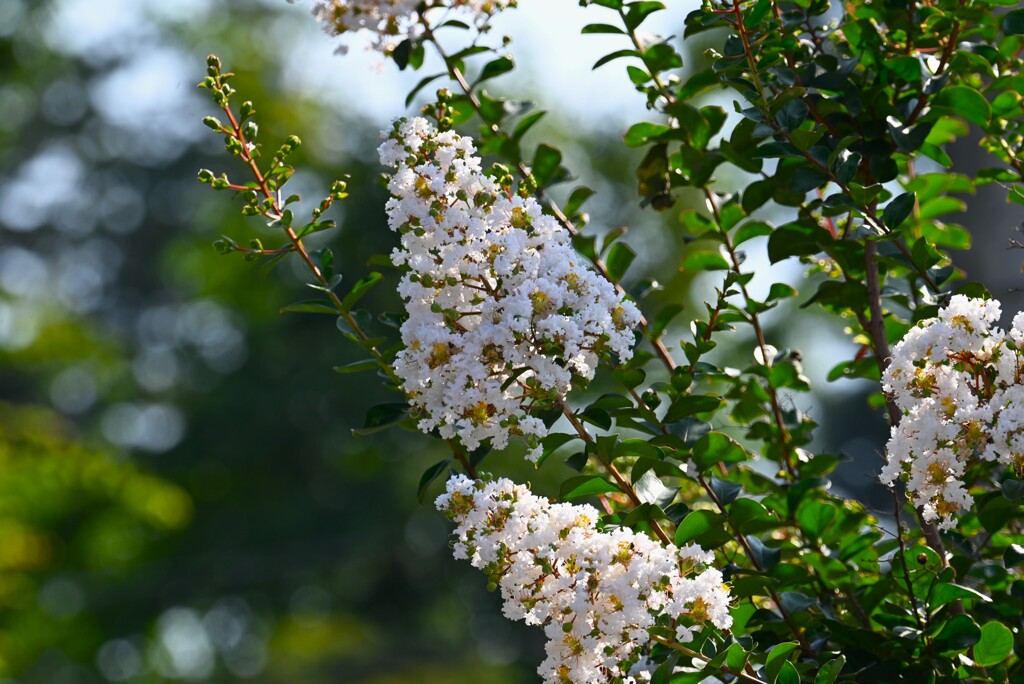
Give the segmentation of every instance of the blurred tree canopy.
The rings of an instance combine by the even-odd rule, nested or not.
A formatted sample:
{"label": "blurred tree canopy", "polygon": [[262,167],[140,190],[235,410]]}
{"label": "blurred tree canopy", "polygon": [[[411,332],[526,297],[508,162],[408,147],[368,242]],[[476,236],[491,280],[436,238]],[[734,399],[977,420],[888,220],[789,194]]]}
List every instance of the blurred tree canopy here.
{"label": "blurred tree canopy", "polygon": [[[207,51],[215,48],[246,66],[241,80],[279,130],[302,130],[309,141],[302,164],[327,178],[343,170],[359,175],[358,200],[347,203],[343,229],[323,237],[338,245],[346,272],[364,271],[367,254],[388,249],[381,208],[385,192],[372,186],[377,167],[364,164],[378,134],[346,115],[342,140],[340,111],[280,90],[289,44],[318,32],[304,9],[279,2],[0,1],[0,389],[0,561],[0,681],[6,682],[370,682],[435,681],[529,682],[533,667],[516,663],[523,642],[495,613],[491,595],[447,563],[445,523],[416,502],[414,476],[394,478],[392,463],[413,458],[430,463],[421,443],[396,434],[385,448],[350,438],[367,400],[328,371],[350,360],[332,326],[314,318],[277,315],[280,307],[300,294],[301,281],[285,268],[260,277],[251,264],[215,254],[213,225],[237,236],[252,230],[194,180],[197,167],[218,164],[201,124],[204,101],[195,89]],[[266,49],[268,34],[281,49]]]}
{"label": "blurred tree canopy", "polygon": [[[0,681],[5,684],[181,681],[288,683],[492,682],[498,684],[534,681],[541,636],[505,620],[475,571],[450,560],[444,519],[416,500],[417,474],[440,456],[417,434],[388,433],[370,443],[350,435],[385,390],[324,371],[357,359],[326,318],[277,314],[282,306],[302,297],[302,276],[287,265],[260,275],[253,264],[215,253],[213,225],[237,240],[262,237],[228,205],[193,180],[198,167],[222,168],[226,162],[200,122],[208,107],[193,85],[205,74],[204,56],[214,50],[240,72],[236,84],[259,106],[267,140],[300,132],[305,142],[294,162],[306,171],[293,182],[309,198],[323,193],[326,180],[351,173],[350,198],[334,216],[342,227],[318,238],[332,244],[345,276],[364,276],[370,255],[391,251],[374,149],[383,124],[290,81],[297,44],[320,36],[305,7],[274,0],[0,0],[0,401]],[[630,194],[638,152],[622,148],[620,129],[585,139],[569,122],[545,122],[545,135],[568,135],[585,155],[589,183],[601,187],[604,226],[644,223]],[[860,397],[816,397],[819,407],[842,400],[864,415],[834,428],[830,440],[870,454],[886,434],[881,419],[869,415]],[[664,266],[652,269],[669,286],[691,285],[692,275],[673,271],[675,245],[664,245]],[[369,309],[398,308],[396,294],[378,289]],[[523,463],[519,480],[539,477]],[[551,471],[537,486],[564,475]]]}

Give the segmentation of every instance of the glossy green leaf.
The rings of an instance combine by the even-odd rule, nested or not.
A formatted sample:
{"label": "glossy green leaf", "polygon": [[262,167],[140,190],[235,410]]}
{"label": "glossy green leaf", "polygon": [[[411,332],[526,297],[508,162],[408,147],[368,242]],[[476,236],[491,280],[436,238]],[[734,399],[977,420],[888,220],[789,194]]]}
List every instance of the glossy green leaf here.
{"label": "glossy green leaf", "polygon": [[643,122],[632,125],[626,133],[624,137],[625,144],[629,147],[640,147],[657,138],[670,130],[668,126],[652,123]]}
{"label": "glossy green leaf", "polygon": [[342,301],[342,303],[346,310],[351,310],[353,306],[375,286],[380,282],[383,277],[381,273],[377,272],[373,272],[368,275],[356,283]]}
{"label": "glossy green leaf", "polygon": [[846,662],[846,656],[840,655],[829,661],[823,666],[819,670],[814,680],[814,684],[833,684],[841,672]]}
{"label": "glossy green leaf", "polygon": [[1001,22],[1001,27],[1003,32],[1008,35],[1017,35],[1024,34],[1024,9],[1015,9],[1004,15]]}
{"label": "glossy green leaf", "polygon": [[730,270],[730,264],[720,252],[714,251],[696,250],[688,253],[684,259],[682,266],[684,270],[705,271]]}
{"label": "glossy green leaf", "polygon": [[776,681],[780,684],[800,684],[800,676],[794,665],[791,662],[787,661],[782,664]]}
{"label": "glossy green leaf", "polygon": [[633,49],[623,49],[606,55],[597,60],[591,69],[596,69],[614,60],[624,57],[640,57],[640,53]]}
{"label": "glossy green leaf", "polygon": [[960,85],[946,87],[939,92],[932,101],[932,105],[936,110],[947,114],[961,117],[982,127],[986,127],[991,117],[991,108],[986,98],[978,90],[969,86]]}
{"label": "glossy green leaf", "polygon": [[1012,653],[1014,644],[1014,636],[1010,629],[999,622],[992,621],[985,624],[981,629],[981,637],[973,648],[973,657],[976,663],[983,667],[992,667],[1002,662]]}
{"label": "glossy green leaf", "polygon": [[506,56],[503,56],[496,59],[489,61],[483,68],[476,82],[478,84],[514,70],[515,66],[513,60]]}
{"label": "glossy green leaf", "polygon": [[337,309],[327,301],[321,300],[304,300],[283,307],[278,311],[281,313],[315,313],[333,315],[338,315]]}
{"label": "glossy green leaf", "polygon": [[621,491],[617,486],[601,477],[593,475],[582,475],[569,478],[563,482],[560,488],[559,499],[563,501],[571,501],[581,498],[607,493],[613,493]]}
{"label": "glossy green leaf", "polygon": [[562,153],[558,150],[545,144],[542,144],[537,147],[532,165],[532,172],[540,186],[544,187],[548,185],[555,179],[561,164],[562,158]]}
{"label": "glossy green leaf", "polygon": [[606,265],[610,279],[614,282],[620,281],[637,256],[635,251],[625,243],[617,242],[611,247],[605,260]]}
{"label": "glossy green leaf", "polygon": [[729,436],[719,432],[710,432],[702,437],[693,447],[692,456],[694,462],[699,470],[704,471],[718,463],[736,463],[746,461],[748,457],[746,450]]}
{"label": "glossy green leaf", "polygon": [[601,23],[594,23],[584,26],[581,30],[581,34],[615,34],[624,35],[627,33],[622,28],[613,25]]}
{"label": "glossy green leaf", "polygon": [[777,681],[784,664],[788,663],[788,659],[791,654],[799,648],[798,642],[783,642],[774,646],[769,652],[765,662],[765,673],[769,684],[773,684]]}
{"label": "glossy green leaf", "polygon": [[909,217],[913,209],[916,200],[915,193],[902,193],[887,204],[883,212],[883,221],[886,227],[892,230],[898,229],[903,222]]}
{"label": "glossy green leaf", "polygon": [[724,527],[725,518],[721,514],[702,509],[690,512],[679,524],[675,533],[674,542],[678,547],[691,542],[698,537],[710,531]]}
{"label": "glossy green leaf", "polygon": [[713,411],[721,406],[722,400],[716,395],[684,395],[675,400],[670,406],[663,419],[664,423],[672,423],[699,414]]}
{"label": "glossy green leaf", "polygon": [[424,472],[421,477],[417,489],[417,497],[421,504],[424,502],[426,493],[430,485],[447,470],[448,466],[453,460],[450,458],[446,458],[433,465]]}

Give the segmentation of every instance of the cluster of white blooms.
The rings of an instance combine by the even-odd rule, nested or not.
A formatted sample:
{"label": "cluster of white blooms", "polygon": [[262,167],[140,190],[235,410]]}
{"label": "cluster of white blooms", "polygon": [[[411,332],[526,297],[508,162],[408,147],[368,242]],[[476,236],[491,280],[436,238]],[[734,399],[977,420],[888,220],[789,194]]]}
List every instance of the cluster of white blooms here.
{"label": "cluster of white blooms", "polygon": [[964,484],[964,471],[974,458],[1015,466],[1019,473],[1024,467],[1024,339],[1024,311],[1016,315],[1008,333],[995,326],[1000,316],[1000,302],[957,296],[935,317],[910,330],[893,350],[893,358],[883,377],[883,388],[904,414],[900,422],[893,430],[888,445],[888,462],[880,474],[883,482],[890,485],[905,472],[909,473],[908,491],[928,522],[938,520],[942,530],[954,526],[953,514],[971,507],[972,499]]}
{"label": "cluster of white blooms", "polygon": [[379,150],[382,163],[395,169],[388,186],[393,197],[386,204],[390,227],[401,234],[401,244],[392,255],[393,262],[408,269],[399,287],[410,317],[400,328],[405,348],[396,358],[395,369],[411,401],[423,416],[418,426],[425,431],[438,430],[443,438],[458,437],[471,450],[488,437],[495,448],[506,447],[510,435],[543,436],[546,426],[528,411],[553,405],[564,397],[574,377],[592,378],[599,360],[611,353],[628,360],[641,314],[634,304],[620,297],[613,285],[588,268],[571,246],[570,235],[530,197],[521,197],[483,173],[472,140],[450,131],[439,132],[425,119],[399,120]]}
{"label": "cluster of white blooms", "polygon": [[726,630],[733,624],[728,609],[731,596],[720,571],[710,566],[714,556],[696,546],[669,547],[625,527],[602,532],[594,525],[600,513],[591,506],[553,503],[506,479],[482,483],[457,474],[448,481],[446,493],[437,498],[435,505],[456,523],[454,557],[470,560],[473,566],[484,570],[494,588],[500,588],[506,617],[543,627],[548,638],[547,657],[538,670],[545,682],[598,684],[629,676],[630,672],[644,669],[644,649],[652,639],[648,630],[656,625],[673,629],[679,642],[689,641],[706,621]]}
{"label": "cluster of white blooms", "polygon": [[516,0],[343,0],[342,0],[315,0],[313,8],[314,17],[333,35],[367,30],[375,34],[374,47],[385,54],[390,54],[400,42],[410,38],[415,39],[422,28],[425,13],[432,11],[459,10],[470,15],[478,26],[483,26],[499,10],[516,5]]}

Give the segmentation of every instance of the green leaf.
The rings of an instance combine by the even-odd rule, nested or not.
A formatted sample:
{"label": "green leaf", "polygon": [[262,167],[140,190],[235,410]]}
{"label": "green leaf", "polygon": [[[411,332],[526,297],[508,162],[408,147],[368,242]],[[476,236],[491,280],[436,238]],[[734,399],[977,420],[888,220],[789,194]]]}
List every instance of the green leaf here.
{"label": "green leaf", "polygon": [[990,598],[984,594],[968,587],[949,582],[943,582],[936,585],[931,593],[929,604],[931,608],[936,609],[955,600],[979,600],[983,602],[991,602]]}
{"label": "green leaf", "polygon": [[977,625],[969,616],[962,614],[953,617],[944,625],[934,639],[933,644],[941,651],[962,651],[976,644],[980,640],[981,632]]}
{"label": "green leaf", "polygon": [[417,488],[417,497],[421,504],[424,502],[424,497],[429,486],[433,482],[446,470],[452,459],[446,458],[427,469],[422,475]]}
{"label": "green leaf", "polygon": [[801,167],[795,171],[790,179],[790,190],[799,195],[803,195],[810,191],[824,186],[830,182],[829,176],[822,172],[814,168],[808,167]]}
{"label": "green leaf", "polygon": [[735,247],[753,238],[772,234],[773,229],[770,225],[762,221],[751,221],[744,224],[737,229],[734,235],[733,247]]}
{"label": "green leaf", "polygon": [[609,278],[614,282],[619,282],[636,257],[636,252],[626,244],[621,242],[616,242],[611,248],[606,259],[606,266],[609,274]]}
{"label": "green leaf", "polygon": [[646,378],[646,374],[644,370],[640,368],[633,368],[631,369],[620,369],[613,371],[613,377],[619,382],[629,389],[639,386]]}
{"label": "green leaf", "polygon": [[410,40],[407,39],[402,41],[396,46],[391,55],[392,58],[401,71],[403,70],[408,66],[412,48],[412,44]]}
{"label": "green leaf", "polygon": [[483,68],[475,83],[478,84],[501,75],[512,71],[515,67],[514,62],[508,56],[502,56],[487,63]]}
{"label": "green leaf", "polygon": [[1024,481],[1015,479],[1008,479],[1001,484],[1001,490],[1004,497],[1010,501],[1016,501],[1024,497]]}
{"label": "green leaf", "polygon": [[282,307],[278,313],[317,313],[322,314],[337,315],[338,311],[330,304],[322,300],[305,300]]}
{"label": "green leaf", "polygon": [[555,178],[561,165],[562,157],[562,153],[557,149],[542,143],[537,148],[532,165],[532,172],[540,186],[544,187],[551,183]]}
{"label": "green leaf", "polygon": [[616,59],[624,57],[641,57],[640,53],[634,49],[624,49],[606,55],[597,60],[591,69],[596,69]]}
{"label": "green leaf", "polygon": [[767,15],[773,5],[772,0],[758,0],[747,14],[743,15],[743,25],[748,28],[756,27]]}
{"label": "green leaf", "polygon": [[396,424],[406,416],[409,408],[407,404],[394,402],[381,404],[372,407],[368,410],[363,429],[353,430],[353,434],[357,436],[365,436],[388,428]]}
{"label": "green leaf", "polygon": [[574,189],[567,200],[564,209],[565,214],[571,216],[577,213],[588,198],[592,196],[595,192],[590,188],[585,186],[581,186]]}
{"label": "green leaf", "polygon": [[714,529],[720,529],[726,519],[721,514],[708,510],[701,509],[690,512],[679,524],[675,533],[674,542],[677,546],[681,546]]}
{"label": "green leaf", "polygon": [[581,34],[626,34],[626,31],[619,27],[613,25],[601,23],[595,23],[593,24],[588,24],[581,29]]}
{"label": "green leaf", "polygon": [[793,614],[804,611],[817,604],[817,599],[812,598],[800,592],[792,591],[782,592],[780,596],[782,606],[788,613]]}
{"label": "green leaf", "polygon": [[846,662],[845,656],[841,655],[836,658],[829,661],[823,666],[820,669],[815,677],[814,684],[834,684],[837,678],[844,666]]}
{"label": "green leaf", "polygon": [[644,122],[640,122],[631,126],[624,136],[624,141],[627,146],[633,148],[640,147],[657,138],[670,130],[668,126],[660,124]]}
{"label": "green leaf", "polygon": [[827,230],[816,224],[806,224],[794,222],[779,227],[771,233],[768,243],[768,254],[771,262],[776,263],[792,256],[809,256],[821,252],[824,246],[833,240]]}
{"label": "green leaf", "polygon": [[691,99],[693,96],[709,88],[722,83],[721,77],[714,69],[706,69],[695,73],[687,80],[678,93],[678,100],[685,101]]}
{"label": "green leaf", "polygon": [[672,320],[685,309],[681,304],[669,304],[658,311],[651,324],[650,329],[651,336],[655,338],[660,337]]}
{"label": "green leaf", "polygon": [[885,68],[896,74],[905,81],[913,83],[919,83],[922,79],[922,64],[916,57],[908,56],[901,56],[886,60],[884,64]]}
{"label": "green leaf", "polygon": [[614,450],[615,456],[637,456],[655,459],[660,458],[660,452],[656,447],[644,440],[635,438],[623,440],[617,443]]}
{"label": "green leaf", "polygon": [[697,414],[713,411],[721,406],[722,401],[717,395],[684,395],[675,400],[670,406],[663,419],[664,423],[673,423]]}
{"label": "green leaf", "polygon": [[743,669],[747,662],[749,655],[740,644],[733,642],[728,648],[726,652],[725,663],[728,668],[735,671],[739,671]]}
{"label": "green leaf", "polygon": [[537,461],[538,465],[544,461],[559,448],[579,437],[575,434],[555,433],[550,433],[541,440],[541,444],[543,448],[542,454]]}
{"label": "green leaf", "polygon": [[1002,31],[1007,35],[1017,35],[1024,34],[1024,9],[1017,9],[1011,11],[1004,15],[1001,24]]}
{"label": "green leaf", "polygon": [[791,662],[787,661],[783,663],[778,675],[777,680],[778,684],[800,684],[800,676],[794,665]]}
{"label": "green leaf", "polygon": [[665,9],[665,5],[661,2],[648,0],[643,0],[634,2],[628,4],[628,8],[624,19],[624,23],[629,31],[633,31],[653,12]]}
{"label": "green leaf", "polygon": [[516,125],[513,131],[511,138],[516,141],[521,140],[525,133],[537,123],[546,115],[547,111],[538,111],[523,117]]}
{"label": "green leaf", "polygon": [[333,367],[333,370],[338,373],[343,374],[355,373],[377,369],[379,366],[378,362],[374,359],[365,359],[367,360],[357,361],[345,365]]}
{"label": "green leaf", "polygon": [[770,570],[778,564],[781,558],[781,549],[766,546],[757,536],[747,536],[746,539],[750,547],[757,565],[764,570]]}
{"label": "green leaf", "polygon": [[768,296],[765,301],[768,302],[789,298],[797,296],[798,291],[790,285],[785,283],[773,283],[770,288]]}
{"label": "green leaf", "polygon": [[408,107],[412,102],[417,94],[426,86],[430,83],[439,78],[446,75],[445,71],[437,74],[430,75],[425,77],[418,82],[408,94],[405,101],[405,106]]}
{"label": "green leaf", "polygon": [[683,270],[708,271],[729,270],[730,266],[727,260],[717,251],[696,250],[687,254],[682,265]]}
{"label": "green leaf", "polygon": [[735,463],[747,461],[747,451],[731,438],[721,432],[710,432],[702,437],[693,447],[692,458],[699,470],[703,471],[718,463]]}
{"label": "green leaf", "polygon": [[659,506],[667,506],[675,497],[678,490],[669,488],[663,483],[654,470],[647,470],[634,484],[634,489],[640,501],[644,503],[655,504]]}
{"label": "green leaf", "polygon": [[935,110],[945,114],[961,117],[982,127],[987,126],[991,117],[991,108],[985,97],[977,90],[969,86],[959,85],[944,88],[932,99],[932,105]]}
{"label": "green leaf", "polygon": [[887,204],[883,212],[883,221],[886,227],[892,230],[896,230],[910,215],[916,201],[916,197],[914,193],[902,193]]}
{"label": "green leaf", "polygon": [[668,147],[666,143],[660,143],[651,146],[635,172],[638,182],[638,191],[643,200],[642,205],[650,204],[654,208],[660,211],[670,208],[674,202],[670,192],[671,186],[669,168]]}
{"label": "green leaf", "polygon": [[734,501],[742,489],[742,486],[738,483],[720,479],[713,476],[710,480],[709,486],[722,505],[727,506]]}
{"label": "green leaf", "polygon": [[560,488],[559,499],[563,501],[570,501],[581,498],[607,493],[617,493],[621,490],[612,483],[598,476],[592,475],[581,475],[572,477],[563,482]]}
{"label": "green leaf", "polygon": [[789,655],[795,651],[800,645],[796,642],[784,642],[778,644],[772,648],[767,657],[765,664],[765,673],[768,679],[769,684],[774,684],[778,679],[783,666],[787,663]]}
{"label": "green leaf", "polygon": [[353,306],[379,282],[383,277],[381,273],[377,272],[372,272],[356,283],[347,295],[343,298],[342,303],[346,310],[351,310]]}
{"label": "green leaf", "polygon": [[1006,659],[1013,651],[1014,641],[1013,632],[1000,622],[990,621],[981,628],[981,636],[978,642],[974,645],[973,654],[976,664],[983,667],[992,667]]}
{"label": "green leaf", "polygon": [[803,533],[813,540],[819,539],[828,526],[836,516],[838,510],[836,505],[811,499],[807,499],[799,505],[796,514],[796,518]]}

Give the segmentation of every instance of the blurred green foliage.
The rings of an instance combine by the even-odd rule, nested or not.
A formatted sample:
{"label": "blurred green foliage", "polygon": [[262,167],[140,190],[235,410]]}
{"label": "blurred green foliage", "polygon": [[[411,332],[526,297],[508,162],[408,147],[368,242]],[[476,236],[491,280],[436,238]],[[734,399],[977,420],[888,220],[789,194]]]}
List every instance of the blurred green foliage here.
{"label": "blurred green foliage", "polygon": [[141,471],[128,461],[116,459],[109,453],[84,448],[75,438],[73,429],[48,409],[0,405],[0,572],[0,675],[14,675],[27,670],[46,649],[65,648],[69,656],[89,658],[114,624],[106,624],[104,607],[116,602],[120,584],[190,521],[193,502],[181,488]]}
{"label": "blurred green foliage", "polygon": [[[370,254],[390,249],[381,209],[385,193],[373,185],[376,130],[347,115],[341,140],[341,111],[282,84],[291,45],[320,34],[304,9],[273,1],[163,3],[0,0],[0,231],[0,400],[0,516],[0,681],[24,684],[181,681],[290,683],[531,681],[535,658],[516,659],[530,635],[505,623],[478,579],[448,558],[444,522],[418,506],[415,471],[398,464],[431,462],[430,445],[401,433],[371,445],[350,436],[376,391],[347,384],[329,369],[356,359],[327,318],[277,314],[281,306],[303,296],[302,280],[287,265],[262,277],[250,262],[220,257],[211,246],[220,231],[244,240],[261,235],[194,180],[196,168],[221,164],[201,124],[202,100],[192,86],[202,76],[204,55],[214,48],[247,66],[239,80],[268,117],[267,137],[299,129],[308,143],[300,154],[302,165],[322,178],[355,172],[359,178],[338,230],[318,237],[336,245],[340,269],[358,279]],[[295,182],[314,188],[318,179],[309,174]]]}

